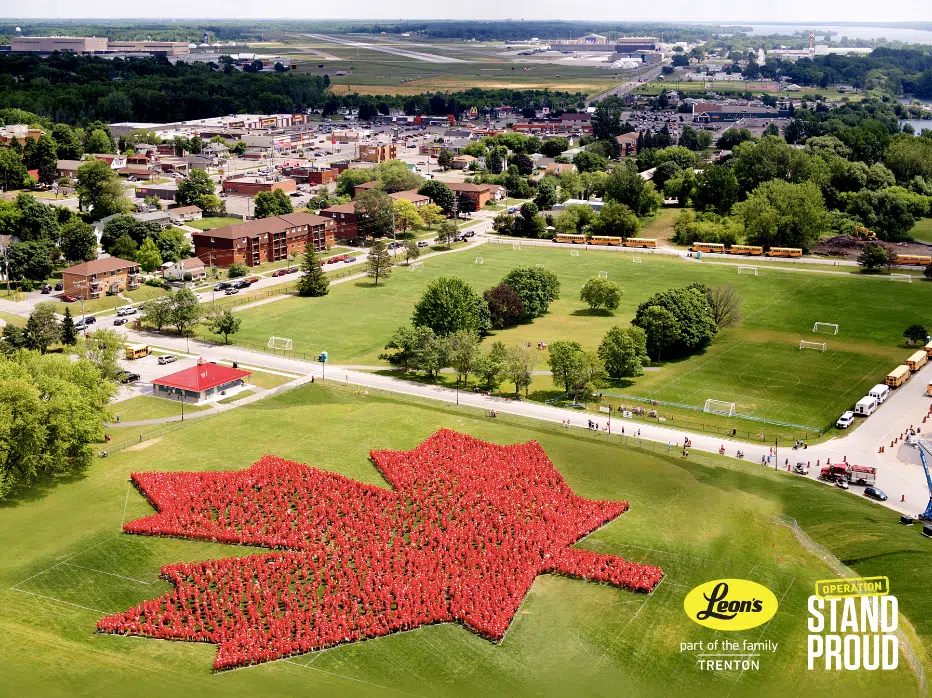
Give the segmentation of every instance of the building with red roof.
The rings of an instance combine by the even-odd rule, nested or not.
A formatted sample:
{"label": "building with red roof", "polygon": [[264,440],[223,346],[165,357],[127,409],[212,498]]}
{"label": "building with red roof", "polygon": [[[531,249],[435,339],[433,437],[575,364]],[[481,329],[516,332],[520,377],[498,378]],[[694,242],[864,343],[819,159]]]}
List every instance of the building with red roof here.
{"label": "building with red roof", "polygon": [[195,366],[152,381],[155,396],[173,399],[182,399],[186,402],[195,403],[208,402],[237,391],[246,385],[245,380],[252,372],[211,363],[200,363]]}

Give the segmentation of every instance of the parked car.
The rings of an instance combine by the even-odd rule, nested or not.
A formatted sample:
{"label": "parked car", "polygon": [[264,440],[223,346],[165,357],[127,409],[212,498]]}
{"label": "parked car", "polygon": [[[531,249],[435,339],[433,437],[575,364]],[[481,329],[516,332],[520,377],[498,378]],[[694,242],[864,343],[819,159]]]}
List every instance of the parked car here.
{"label": "parked car", "polygon": [[285,274],[287,274],[296,273],[300,271],[298,267],[287,267],[289,268],[285,269]]}
{"label": "parked car", "polygon": [[140,379],[140,375],[136,373],[128,372],[124,370],[117,373],[117,378],[121,383],[126,384],[136,381]]}
{"label": "parked car", "polygon": [[325,262],[328,264],[333,264],[337,262],[338,260],[338,258],[334,257],[330,258]]}
{"label": "parked car", "polygon": [[64,293],[66,294],[62,294],[61,299],[63,302],[72,303],[77,301],[76,297],[70,294]]}
{"label": "parked car", "polygon": [[836,479],[835,486],[844,490],[849,490],[849,484],[844,477],[839,477]]}
{"label": "parked car", "polygon": [[244,280],[250,284],[252,284],[257,282],[261,279],[257,276],[253,276],[248,278]]}
{"label": "parked car", "polygon": [[417,247],[420,248],[425,248],[429,246],[429,242],[421,240],[423,241],[417,241]]}
{"label": "parked car", "polygon": [[59,282],[55,284],[54,290],[57,291],[62,291],[63,289],[63,282]]}
{"label": "parked car", "polygon": [[348,263],[356,262],[357,260],[358,259],[354,256],[346,259],[345,262]]}
{"label": "parked car", "polygon": [[298,197],[302,195],[301,192],[296,191],[289,194],[292,197]]}
{"label": "parked car", "polygon": [[173,355],[163,355],[158,357],[158,365],[164,365],[175,362],[177,361],[177,357]]}
{"label": "parked car", "polygon": [[137,308],[130,306],[125,306],[118,309],[116,314],[119,316],[126,316],[136,314],[138,312]]}
{"label": "parked car", "polygon": [[226,289],[224,293],[228,296],[238,294],[239,292],[239,288],[233,287]]}
{"label": "parked car", "polygon": [[878,488],[874,487],[866,487],[864,491],[864,496],[880,501],[886,501],[888,497],[885,492]]}
{"label": "parked car", "polygon": [[214,286],[214,291],[224,291],[232,287],[232,284],[229,282],[220,282]]}
{"label": "parked car", "polygon": [[475,236],[475,231],[467,231],[462,234],[466,238],[470,238]]}
{"label": "parked car", "polygon": [[853,411],[845,411],[839,418],[836,422],[836,427],[841,428],[848,428],[854,421],[855,416]]}
{"label": "parked car", "polygon": [[283,276],[288,272],[284,269],[278,269],[274,271],[273,271],[271,275],[273,277],[279,277]]}
{"label": "parked car", "polygon": [[241,279],[236,281],[232,283],[232,288],[237,289],[243,289],[248,288],[252,285],[247,279]]}
{"label": "parked car", "polygon": [[113,323],[114,326],[121,326],[127,324],[128,320],[124,317],[116,317]]}

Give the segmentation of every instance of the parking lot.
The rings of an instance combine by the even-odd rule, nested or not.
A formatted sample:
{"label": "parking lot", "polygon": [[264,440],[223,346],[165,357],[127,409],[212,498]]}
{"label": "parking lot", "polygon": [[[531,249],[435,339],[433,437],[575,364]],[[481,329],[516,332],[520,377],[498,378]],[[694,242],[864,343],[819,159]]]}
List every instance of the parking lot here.
{"label": "parking lot", "polygon": [[134,360],[120,359],[119,364],[126,372],[138,374],[141,378],[128,384],[121,384],[118,394],[114,399],[115,404],[113,410],[115,415],[119,413],[119,402],[141,395],[152,395],[152,380],[195,366],[198,358],[178,356],[176,361],[163,365],[158,364],[159,356],[151,354],[146,357]]}

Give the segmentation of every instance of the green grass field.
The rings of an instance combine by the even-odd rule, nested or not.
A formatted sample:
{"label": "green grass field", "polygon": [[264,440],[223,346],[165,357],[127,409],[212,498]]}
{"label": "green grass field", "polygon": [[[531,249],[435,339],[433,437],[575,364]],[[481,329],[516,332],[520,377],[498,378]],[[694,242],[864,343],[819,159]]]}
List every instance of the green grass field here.
{"label": "green grass field", "polygon": [[196,228],[203,231],[225,226],[238,224],[244,222],[241,218],[225,216],[223,217],[219,216],[217,217],[204,217],[200,219],[187,222],[186,225]]}
{"label": "green grass field", "polygon": [[915,226],[909,231],[909,235],[914,239],[918,241],[932,244],[932,218],[925,218],[917,220]]}
{"label": "green grass field", "polygon": [[[110,407],[114,420],[119,414],[120,422],[128,422],[178,416],[182,414],[180,403],[169,399],[146,395],[141,395],[130,399],[114,403]],[[201,406],[187,404],[183,407],[185,413],[199,412],[208,409],[207,405]]]}
{"label": "green grass field", "polygon": [[[6,660],[0,683],[0,695],[163,695],[417,695],[562,696],[566,695],[701,696],[914,696],[919,691],[903,659],[895,672],[827,672],[806,670],[806,601],[816,580],[835,576],[821,561],[805,550],[788,529],[772,524],[776,515],[789,515],[860,574],[887,574],[900,605],[900,626],[913,622],[923,659],[932,639],[932,615],[925,582],[932,554],[916,529],[899,526],[893,513],[852,494],[741,462],[704,465],[609,444],[589,435],[514,426],[434,405],[423,406],[324,387],[318,383],[176,430],[99,460],[87,475],[36,488],[0,507],[0,653]],[[243,469],[267,452],[305,462],[378,486],[387,486],[366,456],[372,448],[410,449],[442,426],[504,444],[538,440],[574,491],[585,497],[630,500],[630,511],[585,539],[581,547],[663,567],[665,580],[650,597],[601,585],[544,574],[536,580],[502,643],[494,645],[456,624],[438,625],[219,675],[211,674],[214,646],[95,634],[97,619],[159,595],[171,587],[158,577],[160,565],[250,553],[220,544],[121,534],[120,522],[149,515],[153,508],[127,484],[132,471]],[[761,658],[760,671],[708,672],[698,670],[693,653],[680,653],[680,643],[723,638],[693,623],[683,612],[684,595],[698,583],[727,577],[746,578],[770,587],[781,603],[777,617],[757,630],[729,633],[727,639],[778,642],[777,652]],[[250,438],[216,438],[249,430]]]}
{"label": "green grass field", "polygon": [[[270,336],[291,337],[296,351],[311,354],[328,350],[332,363],[380,366],[378,356],[394,329],[409,321],[413,306],[429,282],[441,275],[461,276],[480,292],[496,284],[513,266],[543,264],[556,273],[562,284],[561,298],[542,319],[492,335],[508,344],[549,342],[571,338],[594,350],[609,327],[628,324],[638,304],[659,290],[699,281],[710,285],[731,284],[742,294],[744,320],[736,327],[725,330],[707,350],[689,358],[661,364],[660,370],[604,390],[702,407],[708,398],[734,400],[740,413],[817,428],[824,427],[906,357],[901,331],[912,322],[932,325],[932,284],[897,284],[884,279],[763,269],[759,276],[739,275],[736,268],[641,254],[641,264],[633,263],[631,254],[590,250],[571,258],[570,251],[527,247],[517,252],[509,246],[488,244],[476,251],[428,259],[419,273],[401,267],[378,289],[365,280],[335,285],[327,297],[309,300],[294,297],[242,311],[243,324],[237,339],[264,346]],[[592,313],[577,297],[583,282],[602,270],[626,292],[620,309],[614,313]],[[839,323],[840,335],[814,335],[811,330],[816,321]],[[799,351],[800,340],[826,342],[827,352]],[[539,379],[538,399],[558,396],[561,392]],[[545,368],[546,356],[543,352],[538,368]],[[864,313],[865,302],[877,312]],[[485,263],[475,264],[476,255]]]}

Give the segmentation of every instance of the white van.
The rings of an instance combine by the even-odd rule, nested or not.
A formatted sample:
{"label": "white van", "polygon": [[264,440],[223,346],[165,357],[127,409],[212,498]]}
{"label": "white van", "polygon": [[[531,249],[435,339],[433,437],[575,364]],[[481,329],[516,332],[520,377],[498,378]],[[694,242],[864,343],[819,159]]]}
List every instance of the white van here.
{"label": "white van", "polygon": [[889,397],[891,391],[888,385],[882,384],[877,384],[869,391],[868,396],[875,398],[880,405]]}
{"label": "white van", "polygon": [[878,403],[874,397],[866,396],[857,402],[854,410],[856,415],[863,416],[868,416],[876,410]]}

